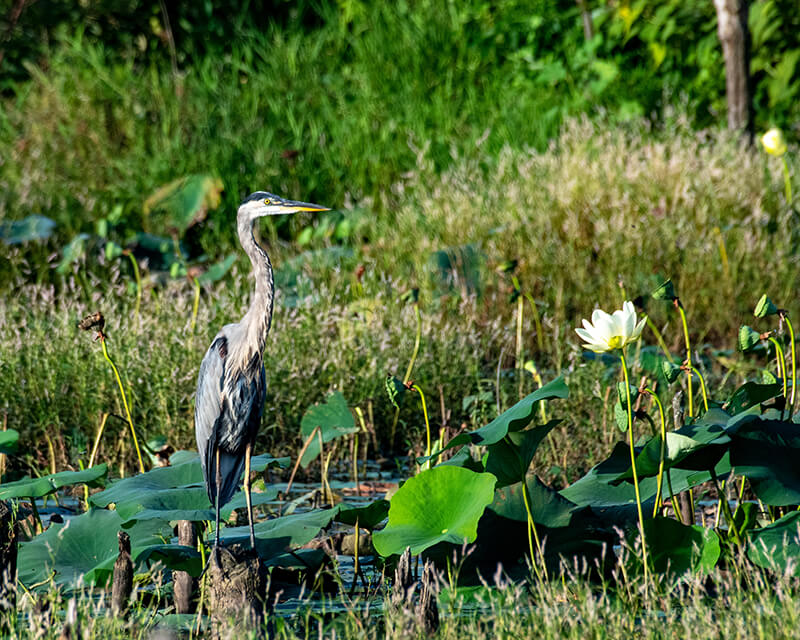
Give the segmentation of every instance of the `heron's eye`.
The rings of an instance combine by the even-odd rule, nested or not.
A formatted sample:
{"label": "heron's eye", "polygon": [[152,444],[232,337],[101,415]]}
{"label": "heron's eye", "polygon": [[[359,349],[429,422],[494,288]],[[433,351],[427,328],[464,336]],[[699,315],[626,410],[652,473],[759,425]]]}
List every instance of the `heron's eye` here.
{"label": "heron's eye", "polygon": [[264,204],[269,205],[270,203],[270,198],[269,200],[268,198],[264,200]]}

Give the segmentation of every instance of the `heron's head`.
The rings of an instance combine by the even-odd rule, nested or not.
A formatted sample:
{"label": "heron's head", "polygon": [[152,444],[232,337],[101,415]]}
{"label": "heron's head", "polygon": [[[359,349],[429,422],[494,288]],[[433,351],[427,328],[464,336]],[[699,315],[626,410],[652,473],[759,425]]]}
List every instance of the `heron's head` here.
{"label": "heron's head", "polygon": [[311,203],[287,200],[271,193],[263,191],[259,191],[253,193],[245,198],[240,205],[239,210],[239,215],[244,216],[251,221],[264,216],[287,214],[304,211],[314,211],[318,212],[331,210],[329,208],[319,205]]}

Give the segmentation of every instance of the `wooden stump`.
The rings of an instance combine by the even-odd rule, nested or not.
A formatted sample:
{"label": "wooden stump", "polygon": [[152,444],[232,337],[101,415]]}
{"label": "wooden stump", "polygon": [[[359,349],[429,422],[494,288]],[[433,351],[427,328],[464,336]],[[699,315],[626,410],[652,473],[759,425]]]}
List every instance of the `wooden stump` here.
{"label": "wooden stump", "polygon": [[[174,600],[176,613],[191,613],[192,605],[191,598],[197,581],[189,573],[181,571],[174,571],[173,576]],[[177,526],[178,532],[178,543],[185,546],[196,547],[197,538],[193,523],[190,521],[179,521]]]}
{"label": "wooden stump", "polygon": [[8,630],[7,626],[11,619],[16,608],[17,553],[17,526],[15,514],[5,501],[0,501],[0,628]]}
{"label": "wooden stump", "polygon": [[216,626],[230,621],[240,627],[251,627],[260,624],[264,613],[267,590],[267,574],[265,568],[254,551],[241,545],[233,545],[226,548],[219,548],[217,552],[211,551],[207,578],[209,610]]}
{"label": "wooden stump", "polygon": [[129,534],[123,531],[118,531],[119,553],[114,565],[112,589],[112,610],[115,615],[124,615],[127,611],[132,590],[133,580],[133,568],[131,556],[131,547]]}

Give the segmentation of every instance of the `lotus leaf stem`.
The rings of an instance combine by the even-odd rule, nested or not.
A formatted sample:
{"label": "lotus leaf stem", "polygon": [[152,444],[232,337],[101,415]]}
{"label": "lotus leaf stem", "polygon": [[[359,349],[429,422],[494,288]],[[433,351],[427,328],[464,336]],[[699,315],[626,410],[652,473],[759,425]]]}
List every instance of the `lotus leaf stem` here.
{"label": "lotus leaf stem", "polygon": [[674,514],[677,520],[682,524],[684,524],[680,508],[677,502],[677,499],[672,488],[670,469],[666,470],[667,485],[670,492],[671,502]]}
{"label": "lotus leaf stem", "polygon": [[711,470],[711,476],[720,497],[722,510],[728,524],[729,530],[732,531],[735,540],[740,549],[742,546],[742,541],[736,528],[734,519],[731,513],[729,504],[725,497],[723,488],[721,488],[719,480],[713,468]]}
{"label": "lotus leaf stem", "polygon": [[654,518],[658,511],[662,498],[663,478],[665,462],[666,444],[666,422],[664,409],[662,404],[656,393],[651,388],[646,388],[645,392],[649,394],[654,400],[658,408],[659,412],[661,435],[661,441],[659,467],[657,479],[657,490],[653,516]]}
{"label": "lotus leaf stem", "polygon": [[624,375],[624,379],[626,394],[626,406],[631,463],[639,523],[639,527],[642,540],[642,557],[644,572],[645,583],[647,583],[648,575],[648,566],[647,549],[644,526],[644,522],[636,465],[633,432],[633,422],[630,391],[630,386],[627,363],[625,357],[624,349],[620,349],[620,356],[621,364]]}
{"label": "lotus leaf stem", "polygon": [[[521,483],[523,496],[528,522],[528,539],[532,565],[535,569],[538,577],[543,574],[546,581],[548,578],[547,569],[540,541],[532,513],[530,503],[530,499],[525,474],[523,474]],[[535,558],[534,549],[534,540],[539,558],[541,562],[541,574]]]}
{"label": "lotus leaf stem", "polygon": [[524,305],[523,297],[520,295],[517,299],[516,328],[515,362],[516,364],[518,384],[518,399],[521,399],[523,394],[523,380],[522,336]]}
{"label": "lotus leaf stem", "polygon": [[108,418],[110,414],[106,413],[103,413],[101,424],[98,430],[92,450],[90,455],[88,467],[90,468],[93,467],[96,457],[99,446],[105,427]]}
{"label": "lotus leaf stem", "polygon": [[787,314],[783,313],[783,319],[786,323],[790,336],[790,343],[792,363],[792,384],[791,397],[789,402],[790,404],[790,418],[794,408],[795,396],[797,379],[796,372],[796,344],[795,335],[792,324]]}
{"label": "lotus leaf stem", "polygon": [[698,369],[690,364],[689,367],[691,371],[697,375],[700,381],[701,387],[701,392],[703,400],[705,412],[708,412],[708,398],[707,389],[704,377]]}
{"label": "lotus leaf stem", "polygon": [[[417,323],[416,328],[415,341],[411,357],[402,381],[405,385],[410,379],[419,350],[421,340],[422,326],[422,318],[419,306],[416,302],[414,306]],[[397,426],[399,418],[400,410],[399,405],[395,408],[392,424],[390,430],[390,447],[394,447]]]}
{"label": "lotus leaf stem", "polygon": [[[423,412],[424,420],[426,428],[426,456],[431,456],[431,433],[429,420],[425,398],[423,391],[416,383],[412,387],[420,396]],[[430,468],[431,461],[427,460],[425,464],[428,467],[422,466],[425,468]]]}
{"label": "lotus leaf stem", "polygon": [[784,399],[788,399],[787,375],[785,355],[781,346],[775,337],[771,336],[767,339],[773,343],[776,352],[777,368],[778,376],[782,379],[783,387],[783,393]]}
{"label": "lotus leaf stem", "polygon": [[132,420],[130,411],[125,392],[118,369],[108,353],[106,342],[106,336],[101,333],[100,339],[104,356],[111,367],[114,373],[120,392],[128,423],[130,428],[135,449],[137,454],[140,472],[144,473],[145,471],[136,433]]}
{"label": "lotus leaf stem", "polygon": [[[682,305],[678,299],[675,303],[680,315],[682,323],[684,335],[686,351],[686,360],[687,364],[691,369],[691,347],[686,316]],[[688,414],[690,418],[694,416],[693,403],[692,374],[691,370],[687,370],[687,387],[688,409]]]}

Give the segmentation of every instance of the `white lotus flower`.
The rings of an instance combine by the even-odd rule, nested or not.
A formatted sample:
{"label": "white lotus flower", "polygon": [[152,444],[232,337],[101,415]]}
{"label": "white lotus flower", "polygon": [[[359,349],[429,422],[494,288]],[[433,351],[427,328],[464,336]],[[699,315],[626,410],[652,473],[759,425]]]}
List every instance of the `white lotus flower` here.
{"label": "white lotus flower", "polygon": [[585,347],[597,353],[607,352],[622,348],[640,338],[646,319],[642,319],[637,325],[635,308],[632,302],[625,301],[621,310],[616,310],[611,315],[597,308],[593,313],[591,323],[583,318],[583,329],[576,327],[576,332],[585,343]]}
{"label": "white lotus flower", "polygon": [[766,152],[771,155],[780,157],[785,154],[787,150],[787,146],[781,130],[777,128],[772,128],[763,135],[760,140]]}

